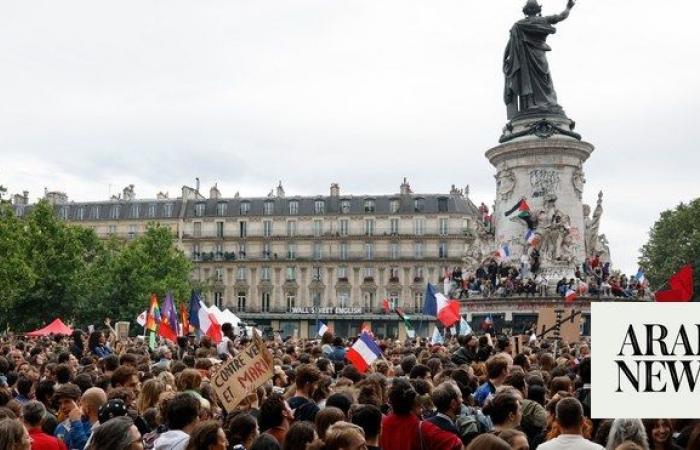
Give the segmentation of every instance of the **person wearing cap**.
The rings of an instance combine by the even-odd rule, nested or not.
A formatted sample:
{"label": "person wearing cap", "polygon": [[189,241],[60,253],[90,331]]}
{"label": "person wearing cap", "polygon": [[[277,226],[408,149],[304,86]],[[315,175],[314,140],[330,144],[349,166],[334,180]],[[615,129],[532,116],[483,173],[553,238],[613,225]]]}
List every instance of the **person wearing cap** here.
{"label": "person wearing cap", "polygon": [[32,450],[66,450],[67,448],[63,440],[45,433],[42,429],[42,423],[43,419],[46,414],[46,408],[40,401],[29,401],[23,405],[22,414],[22,418],[26,428],[32,441],[31,446]]}
{"label": "person wearing cap", "polygon": [[67,418],[57,426],[54,432],[54,436],[64,441],[69,450],[82,450],[86,444],[90,434],[91,425],[89,421],[82,421],[82,412],[79,407],[81,395],[80,389],[75,384],[67,383],[60,386],[54,394],[54,398],[58,403],[60,416]]}
{"label": "person wearing cap", "polygon": [[[85,449],[89,447],[93,440],[95,430],[101,425],[113,418],[117,417],[128,416],[128,408],[122,399],[110,399],[112,400],[106,401],[98,408],[94,422],[92,421],[92,417],[90,417],[90,422],[92,423],[91,434],[85,446]],[[100,400],[100,394],[96,392],[89,395],[94,398],[90,399],[96,402]],[[83,402],[85,402],[85,395],[89,394],[88,389],[83,397]],[[91,407],[90,414],[92,415],[93,412]]]}

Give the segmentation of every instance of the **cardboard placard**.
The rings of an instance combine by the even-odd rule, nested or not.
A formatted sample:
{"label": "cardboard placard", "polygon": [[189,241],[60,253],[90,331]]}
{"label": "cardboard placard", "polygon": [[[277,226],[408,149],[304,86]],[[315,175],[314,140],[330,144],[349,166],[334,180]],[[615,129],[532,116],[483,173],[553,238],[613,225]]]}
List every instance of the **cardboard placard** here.
{"label": "cardboard placard", "polygon": [[122,321],[115,323],[115,330],[117,334],[117,338],[121,340],[127,339],[129,334],[130,322]]}
{"label": "cardboard placard", "polygon": [[212,385],[226,411],[230,412],[253,391],[273,377],[273,360],[272,356],[258,334],[254,333],[253,341],[236,356],[224,362],[212,377]]}
{"label": "cardboard placard", "polygon": [[[576,308],[569,307],[563,309],[561,316],[562,322],[560,332],[560,336],[564,342],[569,343],[578,342],[580,338],[581,315],[580,314],[575,317],[572,324],[570,319],[572,311]],[[539,337],[542,331],[543,326],[548,329],[556,324],[556,316],[555,307],[547,307],[539,309],[539,313],[537,327],[536,331]],[[554,332],[552,331],[545,337],[550,338],[554,336]]]}

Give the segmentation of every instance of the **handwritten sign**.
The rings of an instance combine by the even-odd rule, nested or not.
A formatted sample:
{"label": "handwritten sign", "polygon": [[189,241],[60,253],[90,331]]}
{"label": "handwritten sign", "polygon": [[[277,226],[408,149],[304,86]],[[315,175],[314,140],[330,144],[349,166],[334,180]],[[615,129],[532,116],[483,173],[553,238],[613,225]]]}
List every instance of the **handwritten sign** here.
{"label": "handwritten sign", "polygon": [[251,393],[273,377],[273,358],[257,333],[254,333],[254,341],[234,357],[223,363],[213,376],[212,381],[213,387],[226,411],[230,412]]}

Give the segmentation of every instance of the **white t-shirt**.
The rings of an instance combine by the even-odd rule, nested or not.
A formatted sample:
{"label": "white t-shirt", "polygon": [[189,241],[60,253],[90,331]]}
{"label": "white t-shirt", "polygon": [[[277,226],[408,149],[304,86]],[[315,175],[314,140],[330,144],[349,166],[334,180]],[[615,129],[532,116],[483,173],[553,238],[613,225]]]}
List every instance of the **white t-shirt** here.
{"label": "white t-shirt", "polygon": [[536,450],[605,450],[605,448],[584,438],[580,435],[563,434],[538,446]]}
{"label": "white t-shirt", "polygon": [[228,346],[228,342],[230,342],[230,340],[228,337],[224,336],[219,344],[217,344],[217,355],[226,354],[230,354]]}

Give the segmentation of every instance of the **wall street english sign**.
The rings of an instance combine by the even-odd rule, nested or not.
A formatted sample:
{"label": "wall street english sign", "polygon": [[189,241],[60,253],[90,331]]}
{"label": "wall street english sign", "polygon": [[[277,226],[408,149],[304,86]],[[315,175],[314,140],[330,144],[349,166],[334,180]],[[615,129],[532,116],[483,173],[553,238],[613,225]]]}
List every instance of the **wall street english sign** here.
{"label": "wall street english sign", "polygon": [[364,313],[363,308],[359,307],[295,307],[290,309],[291,314],[314,314],[339,315],[355,315]]}

